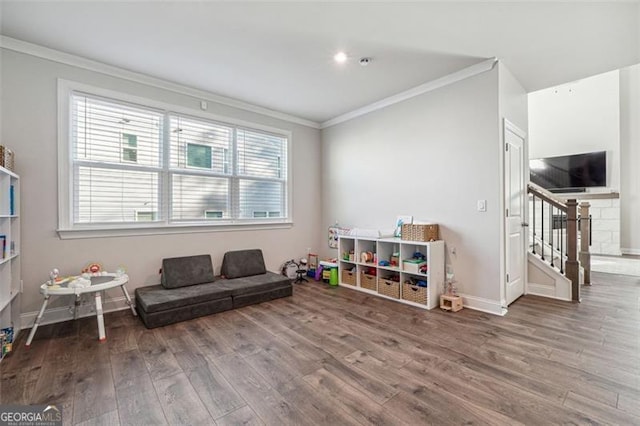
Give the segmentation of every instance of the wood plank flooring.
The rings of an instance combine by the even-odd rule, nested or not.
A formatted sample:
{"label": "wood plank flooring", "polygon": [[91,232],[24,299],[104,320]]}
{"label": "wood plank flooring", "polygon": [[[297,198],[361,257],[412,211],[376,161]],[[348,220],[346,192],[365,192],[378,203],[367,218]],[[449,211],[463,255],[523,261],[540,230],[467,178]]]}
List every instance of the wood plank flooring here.
{"label": "wood plank flooring", "polygon": [[105,425],[207,424],[228,425],[308,425],[525,424],[640,424],[640,278],[594,273],[592,287],[583,287],[583,304],[572,304],[528,295],[512,304],[505,318],[466,309],[457,313],[425,311],[346,289],[312,283],[295,286],[294,296],[148,331],[128,310],[106,315],[107,342],[98,343],[95,317],[41,327],[29,351],[23,347],[27,332],[22,333],[13,353],[0,364],[0,404],[56,404],[63,409],[64,424]]}

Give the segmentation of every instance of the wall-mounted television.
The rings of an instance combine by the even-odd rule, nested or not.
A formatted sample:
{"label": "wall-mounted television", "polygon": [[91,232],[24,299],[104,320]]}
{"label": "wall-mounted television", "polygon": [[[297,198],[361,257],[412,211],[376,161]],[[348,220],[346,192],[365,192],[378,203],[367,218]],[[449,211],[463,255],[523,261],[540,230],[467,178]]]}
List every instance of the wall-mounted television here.
{"label": "wall-mounted television", "polygon": [[607,185],[606,176],[606,151],[588,153],[535,159],[530,160],[530,181],[553,192],[558,192],[583,191],[587,188],[596,187],[604,187]]}

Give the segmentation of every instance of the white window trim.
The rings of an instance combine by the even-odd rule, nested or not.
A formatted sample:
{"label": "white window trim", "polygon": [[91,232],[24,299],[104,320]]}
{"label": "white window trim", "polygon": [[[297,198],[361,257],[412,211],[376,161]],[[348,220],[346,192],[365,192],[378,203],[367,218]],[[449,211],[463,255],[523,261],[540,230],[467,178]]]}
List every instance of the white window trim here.
{"label": "white window trim", "polygon": [[[291,131],[271,127],[175,105],[63,79],[58,79],[58,234],[61,239],[88,238],[123,236],[208,232],[245,231],[268,229],[284,229],[292,227],[293,223],[293,144]],[[73,182],[70,176],[72,168],[71,133],[71,123],[70,96],[72,91],[79,91],[107,98],[194,117],[276,134],[287,138],[287,155],[289,160],[287,166],[287,214],[285,218],[271,219],[257,221],[250,219],[238,219],[217,221],[169,222],[167,217],[164,222],[140,222],[129,224],[73,224]]]}

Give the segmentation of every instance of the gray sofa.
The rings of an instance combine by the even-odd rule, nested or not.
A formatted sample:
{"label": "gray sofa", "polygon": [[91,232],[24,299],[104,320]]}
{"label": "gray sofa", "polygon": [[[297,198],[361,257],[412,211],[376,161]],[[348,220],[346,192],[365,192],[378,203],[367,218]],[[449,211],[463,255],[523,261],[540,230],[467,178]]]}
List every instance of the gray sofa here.
{"label": "gray sofa", "polygon": [[220,277],[214,277],[213,264],[209,255],[203,255],[163,259],[161,284],[136,289],[135,294],[139,316],[147,328],[153,328],[223,311],[292,295],[292,284],[289,278],[266,270],[261,249],[226,252],[224,256]]}

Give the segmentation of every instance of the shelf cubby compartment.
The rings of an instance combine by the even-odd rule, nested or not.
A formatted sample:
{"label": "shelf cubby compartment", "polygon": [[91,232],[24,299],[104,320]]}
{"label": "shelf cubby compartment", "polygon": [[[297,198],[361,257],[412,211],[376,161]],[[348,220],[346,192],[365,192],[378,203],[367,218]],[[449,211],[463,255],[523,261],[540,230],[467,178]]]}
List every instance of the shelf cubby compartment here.
{"label": "shelf cubby compartment", "polygon": [[340,241],[339,246],[339,257],[341,261],[345,261],[354,262],[358,261],[355,249],[355,240],[351,238],[346,238],[342,237]]}
{"label": "shelf cubby compartment", "polygon": [[[401,286],[401,296],[400,296],[402,300],[411,302],[426,306],[428,306],[429,298],[429,290],[428,286],[421,286],[414,282],[409,279],[404,279]],[[426,282],[426,278],[424,281]]]}
{"label": "shelf cubby compartment", "polygon": [[[383,240],[379,240],[377,245],[378,249],[378,262],[382,261],[386,261],[390,262],[389,267],[384,267],[393,270],[399,270],[400,266],[400,257],[401,251],[399,243],[395,241]],[[395,267],[390,264],[396,261]]]}
{"label": "shelf cubby compartment", "polygon": [[[365,265],[376,266],[376,262],[375,261],[377,253],[376,240],[374,239],[356,239],[356,246],[355,255],[357,263]],[[364,253],[371,253],[373,256],[369,259],[364,260]]]}
{"label": "shelf cubby compartment", "polygon": [[357,286],[357,280],[358,274],[355,265],[351,265],[353,266],[349,268],[349,264],[345,264],[342,269],[340,273],[340,277],[341,283],[353,286]]}
{"label": "shelf cubby compartment", "polygon": [[396,299],[400,299],[400,282],[393,279],[393,275],[397,276],[397,274],[382,274],[378,279],[378,293],[383,295],[389,297]]}
{"label": "shelf cubby compartment", "polygon": [[359,265],[358,268],[358,274],[359,286],[364,289],[376,292],[377,290],[377,270],[375,266]]}
{"label": "shelf cubby compartment", "polygon": [[[401,252],[401,266],[402,270],[411,273],[421,274],[426,276],[428,272],[428,246],[421,244],[408,243],[402,245]],[[415,255],[419,254],[424,257],[424,261],[416,261]]]}

